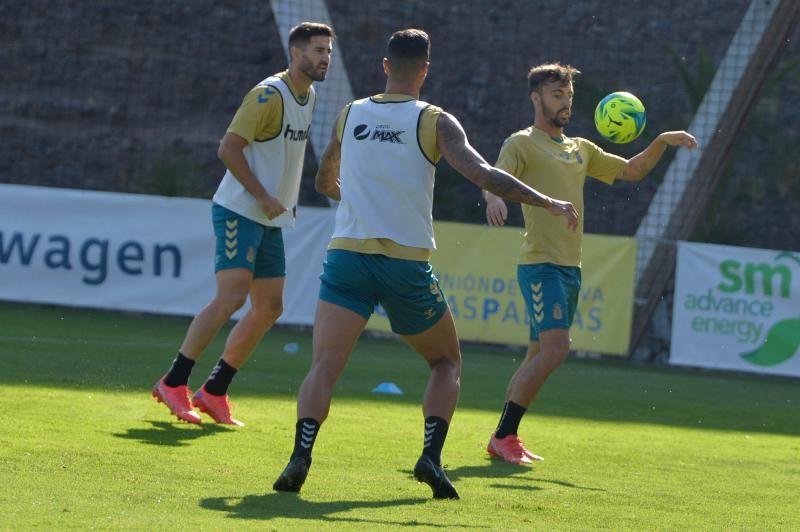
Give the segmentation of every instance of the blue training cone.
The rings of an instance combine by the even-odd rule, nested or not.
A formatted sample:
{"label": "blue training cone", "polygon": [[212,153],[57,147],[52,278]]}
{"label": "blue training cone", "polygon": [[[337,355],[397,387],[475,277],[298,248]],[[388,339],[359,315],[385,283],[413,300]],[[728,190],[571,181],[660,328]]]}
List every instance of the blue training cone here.
{"label": "blue training cone", "polygon": [[378,385],[372,389],[372,393],[388,394],[393,395],[402,395],[403,391],[394,383],[390,382],[383,382]]}

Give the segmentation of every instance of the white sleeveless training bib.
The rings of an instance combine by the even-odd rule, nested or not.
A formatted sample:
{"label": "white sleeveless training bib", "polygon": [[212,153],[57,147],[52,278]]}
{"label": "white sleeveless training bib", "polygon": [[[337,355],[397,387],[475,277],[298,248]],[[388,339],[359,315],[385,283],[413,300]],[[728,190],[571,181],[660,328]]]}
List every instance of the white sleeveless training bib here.
{"label": "white sleeveless training bib", "polygon": [[282,227],[294,225],[294,213],[297,203],[307,140],[309,138],[311,121],[315,100],[315,92],[312,85],[306,104],[299,104],[286,83],[276,76],[272,76],[259,83],[257,87],[264,87],[264,94],[258,98],[276,97],[278,91],[283,101],[283,113],[280,133],[274,138],[262,141],[255,140],[244,148],[244,155],[252,171],[270,195],[275,196],[288,211],[270,221],[255,199],[228,170],[225,174],[213,198],[214,202],[224,207],[256,222],[267,226]]}
{"label": "white sleeveless training bib", "polygon": [[404,246],[435,249],[432,222],[432,209],[435,167],[425,156],[419,144],[418,129],[421,113],[429,104],[418,100],[398,101],[377,101],[367,98],[353,102],[346,117],[342,135],[340,169],[341,201],[338,207],[333,238],[371,239],[386,238]]}

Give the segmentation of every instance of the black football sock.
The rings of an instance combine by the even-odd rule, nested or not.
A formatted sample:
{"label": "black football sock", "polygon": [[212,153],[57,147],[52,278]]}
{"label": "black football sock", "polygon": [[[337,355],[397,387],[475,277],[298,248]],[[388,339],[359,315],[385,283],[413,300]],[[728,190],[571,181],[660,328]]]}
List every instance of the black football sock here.
{"label": "black football sock", "polygon": [[527,409],[511,401],[507,401],[500,421],[495,433],[495,438],[503,438],[509,435],[516,435],[522,418]]}
{"label": "black football sock", "polygon": [[164,384],[170,387],[174,387],[183,385],[187,385],[192,369],[196,362],[179,352],[170,369],[164,378]]}
{"label": "black football sock", "polygon": [[441,465],[441,454],[448,430],[448,423],[444,419],[434,416],[430,416],[425,419],[424,442],[422,454],[428,457],[437,465]]}
{"label": "black football sock", "polygon": [[499,418],[497,427],[495,429],[495,436],[498,430],[499,431],[502,421],[505,416],[508,409],[509,401],[506,401],[504,404],[503,410],[502,410],[500,418]]}
{"label": "black football sock", "polygon": [[228,389],[235,374],[237,373],[237,369],[231,366],[221,358],[220,358],[217,364],[212,371],[208,379],[204,385],[205,391],[212,395],[221,396],[227,394]]}
{"label": "black football sock", "polygon": [[304,458],[309,467],[312,461],[311,455],[316,438],[321,424],[312,418],[302,418],[297,421],[296,426],[295,440],[294,449],[290,459],[300,457]]}

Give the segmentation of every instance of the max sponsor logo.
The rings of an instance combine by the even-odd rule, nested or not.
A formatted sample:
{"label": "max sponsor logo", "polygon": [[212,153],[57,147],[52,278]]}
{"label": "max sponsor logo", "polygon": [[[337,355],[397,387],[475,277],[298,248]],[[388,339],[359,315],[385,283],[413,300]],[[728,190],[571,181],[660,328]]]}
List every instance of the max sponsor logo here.
{"label": "max sponsor logo", "polygon": [[353,129],[353,135],[356,140],[366,140],[399,144],[405,144],[401,136],[406,132],[403,130],[397,130],[393,129],[388,125],[381,125],[375,126],[373,130],[366,124],[360,124]]}

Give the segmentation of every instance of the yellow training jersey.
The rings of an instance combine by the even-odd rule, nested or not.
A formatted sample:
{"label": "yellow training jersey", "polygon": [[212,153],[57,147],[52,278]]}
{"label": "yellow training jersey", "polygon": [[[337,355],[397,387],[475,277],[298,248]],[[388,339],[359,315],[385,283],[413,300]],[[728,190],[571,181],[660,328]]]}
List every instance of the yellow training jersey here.
{"label": "yellow training jersey", "polygon": [[[251,143],[255,141],[262,142],[274,138],[281,132],[284,109],[283,96],[278,92],[265,93],[265,86],[259,83],[247,93],[226,131],[234,133]],[[284,82],[290,90],[296,102],[301,106],[306,104],[309,94],[299,94],[286,70],[273,76]]]}
{"label": "yellow training jersey", "polygon": [[606,152],[592,142],[582,138],[552,137],[533,126],[513,134],[504,141],[496,166],[506,171],[540,192],[556,199],[573,202],[580,216],[578,230],[574,233],[568,228],[564,217],[551,215],[544,208],[522,204],[526,230],[519,260],[519,264],[551,263],[564,266],[580,266],[584,215],[583,188],[587,175],[611,185],[628,161],[620,157]]}
{"label": "yellow training jersey", "polygon": [[[340,236],[332,239],[329,249],[341,249],[370,254],[379,254],[399,259],[424,261],[429,259],[431,250],[427,244],[411,245],[403,245],[390,238],[357,238]],[[418,118],[411,116],[416,127],[410,136],[401,135],[403,143],[410,143],[418,148],[425,160],[432,166],[440,159],[441,155],[438,149],[436,127],[437,121],[442,112],[441,108],[419,102],[418,107],[410,106],[408,112],[418,112]],[[417,102],[414,98],[406,95],[380,94],[367,99],[374,104],[394,104],[406,102]],[[343,135],[351,108],[349,103],[340,114],[337,123],[337,138],[343,144]],[[408,198],[398,198],[397,205],[403,205],[407,203]],[[357,136],[358,140],[370,140],[365,137]],[[377,171],[378,161],[376,161],[374,170]],[[380,226],[376,222],[369,226]],[[350,124],[356,128],[359,124]],[[340,203],[339,210],[344,207]]]}

